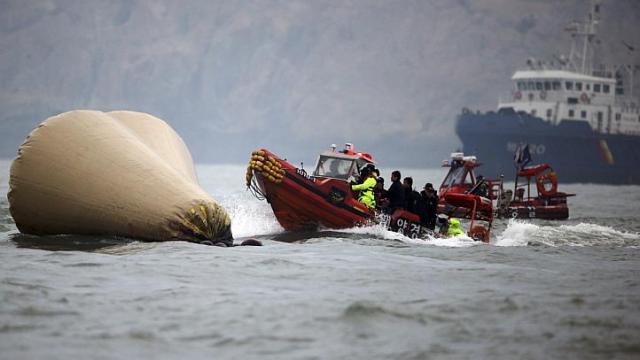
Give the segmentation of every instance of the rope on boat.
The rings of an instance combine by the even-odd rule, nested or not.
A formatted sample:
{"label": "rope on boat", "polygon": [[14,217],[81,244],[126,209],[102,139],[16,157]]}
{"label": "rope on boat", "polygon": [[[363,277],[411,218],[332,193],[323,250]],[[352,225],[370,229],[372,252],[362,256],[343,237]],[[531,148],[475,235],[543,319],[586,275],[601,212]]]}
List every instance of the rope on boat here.
{"label": "rope on boat", "polygon": [[254,178],[252,178],[251,182],[248,188],[252,195],[261,201],[266,199],[266,194],[263,193],[263,192],[257,183],[257,180]]}
{"label": "rope on boat", "polygon": [[248,187],[255,172],[259,172],[265,179],[277,184],[282,182],[285,172],[280,163],[275,158],[267,156],[263,150],[253,152],[247,169],[246,182]]}
{"label": "rope on boat", "polygon": [[285,171],[279,161],[272,157],[267,156],[264,150],[257,150],[252,153],[247,169],[245,179],[247,188],[251,191],[254,196],[260,200],[264,200],[266,196],[256,180],[255,174],[260,174],[263,178],[276,184],[281,183],[284,177]]}

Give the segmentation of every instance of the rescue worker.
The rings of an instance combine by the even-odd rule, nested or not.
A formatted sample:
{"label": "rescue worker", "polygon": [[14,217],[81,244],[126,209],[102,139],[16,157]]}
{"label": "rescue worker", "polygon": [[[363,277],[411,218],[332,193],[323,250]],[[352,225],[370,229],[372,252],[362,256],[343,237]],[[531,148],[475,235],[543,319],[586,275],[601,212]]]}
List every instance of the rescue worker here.
{"label": "rescue worker", "polygon": [[487,183],[482,175],[477,176],[477,181],[476,185],[471,193],[477,195],[487,198],[489,194],[489,191]]}
{"label": "rescue worker", "polygon": [[436,223],[438,227],[438,233],[441,235],[447,235],[448,230],[449,226],[448,218],[447,216],[443,214],[439,214],[436,218]]}
{"label": "rescue worker", "polygon": [[413,190],[413,179],[410,177],[405,177],[403,180],[403,185],[405,193],[406,210],[413,213],[416,213],[416,202],[420,196],[419,193]]}
{"label": "rescue worker", "polygon": [[420,197],[416,202],[416,210],[421,220],[421,224],[425,226],[431,230],[435,230],[437,213],[437,208],[439,199],[436,192],[431,183],[426,183],[423,189],[420,193]]}
{"label": "rescue worker", "polygon": [[353,191],[360,191],[358,200],[364,204],[371,209],[374,209],[376,205],[374,193],[374,188],[376,185],[376,180],[372,170],[366,168],[362,170],[361,175],[362,183],[353,185],[351,187]]}
{"label": "rescue worker", "polygon": [[449,227],[447,233],[448,237],[454,237],[456,236],[465,234],[464,230],[461,227],[460,220],[456,218],[450,218],[449,221]]}
{"label": "rescue worker", "polygon": [[403,187],[401,183],[400,184],[401,175],[400,171],[392,171],[392,175],[391,177],[392,183],[388,190],[389,204],[387,208],[387,213],[392,214],[395,209],[404,209],[406,205],[405,200],[405,192]]}
{"label": "rescue worker", "polygon": [[378,176],[376,184],[374,188],[374,195],[376,203],[376,208],[380,210],[384,209],[388,206],[389,202],[388,193],[384,188],[384,178]]}

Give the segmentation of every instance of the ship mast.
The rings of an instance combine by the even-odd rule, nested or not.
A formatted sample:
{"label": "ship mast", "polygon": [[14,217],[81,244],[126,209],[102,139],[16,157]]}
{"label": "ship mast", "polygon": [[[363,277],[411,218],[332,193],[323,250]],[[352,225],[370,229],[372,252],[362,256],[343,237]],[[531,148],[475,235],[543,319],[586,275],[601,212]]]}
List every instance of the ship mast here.
{"label": "ship mast", "polygon": [[[594,0],[592,2],[591,10],[586,18],[583,22],[573,21],[564,29],[571,34],[572,39],[572,43],[569,57],[570,65],[574,67],[574,70],[578,71],[576,64],[575,58],[579,59],[581,64],[579,72],[584,74],[591,75],[593,50],[591,48],[591,44],[594,43],[597,33],[597,26],[600,21],[600,1]],[[582,41],[582,50],[580,55],[577,54],[576,45]]]}

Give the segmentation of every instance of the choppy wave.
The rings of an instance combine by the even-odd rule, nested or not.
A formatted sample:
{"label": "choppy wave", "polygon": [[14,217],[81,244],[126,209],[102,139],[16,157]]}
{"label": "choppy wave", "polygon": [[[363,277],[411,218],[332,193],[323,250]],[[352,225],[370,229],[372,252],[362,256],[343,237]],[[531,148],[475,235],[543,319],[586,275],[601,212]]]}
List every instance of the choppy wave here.
{"label": "choppy wave", "polygon": [[344,320],[353,321],[366,321],[373,320],[377,318],[390,318],[386,321],[398,320],[415,322],[424,325],[428,322],[424,315],[420,313],[411,313],[404,311],[400,311],[382,306],[377,304],[365,301],[357,301],[350,304],[344,311],[342,317]]}
{"label": "choppy wave", "polygon": [[539,225],[528,222],[516,220],[510,220],[506,228],[492,243],[497,246],[519,246],[536,245],[559,246],[640,246],[640,234],[631,232],[620,231],[610,227],[591,223],[581,223],[569,225],[549,226],[551,225]]}

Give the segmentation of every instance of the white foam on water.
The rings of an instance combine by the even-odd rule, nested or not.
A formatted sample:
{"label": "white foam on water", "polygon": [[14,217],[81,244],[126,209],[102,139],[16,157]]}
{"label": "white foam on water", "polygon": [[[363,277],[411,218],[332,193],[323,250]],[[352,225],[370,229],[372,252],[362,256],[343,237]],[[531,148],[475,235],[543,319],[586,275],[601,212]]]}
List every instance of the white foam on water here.
{"label": "white foam on water", "polygon": [[631,240],[640,240],[640,234],[635,233],[631,232],[620,231],[610,227],[596,224],[586,223],[581,223],[574,225],[561,225],[559,228],[562,230],[588,234],[592,235],[596,234],[607,237],[616,237]]}
{"label": "white foam on water", "polygon": [[640,234],[620,231],[607,226],[588,223],[582,223],[570,225],[549,226],[545,225],[538,225],[520,220],[510,220],[506,229],[496,239],[492,244],[498,246],[526,246],[531,243],[536,243],[551,246],[601,246],[605,245],[622,246],[637,246],[640,242]]}
{"label": "white foam on water", "polygon": [[242,237],[281,233],[285,230],[279,224],[268,203],[259,201],[251,197],[247,197],[246,201],[239,201],[237,200],[224,204],[224,206],[232,220],[232,232],[235,238]]}
{"label": "white foam on water", "polygon": [[389,240],[395,240],[410,244],[439,246],[446,247],[465,247],[479,245],[483,243],[474,240],[466,235],[467,234],[449,238],[438,238],[430,236],[426,238],[414,238],[408,237],[400,233],[388,230],[383,224],[373,225],[339,230],[340,232],[358,234],[370,235],[374,237]]}
{"label": "white foam on water", "polygon": [[566,241],[566,245],[579,246],[593,246],[604,245],[625,246],[636,245],[640,244],[640,234],[622,231],[606,226],[588,223],[581,223],[573,225],[561,225],[556,229],[562,235],[562,239]]}
{"label": "white foam on water", "polygon": [[430,245],[446,247],[467,247],[476,246],[484,244],[484,243],[480,241],[476,241],[465,234],[459,235],[454,237],[446,238],[441,238],[431,237],[425,240],[426,243]]}
{"label": "white foam on water", "polygon": [[370,235],[375,238],[378,238],[388,240],[395,240],[404,241],[408,238],[402,234],[394,232],[388,230],[385,225],[381,224],[372,224],[374,225],[363,226],[359,226],[345,229],[335,230],[340,232],[353,234]]}
{"label": "white foam on water", "polygon": [[491,244],[498,246],[527,246],[529,239],[533,238],[539,229],[539,226],[522,221],[510,219],[507,228]]}

